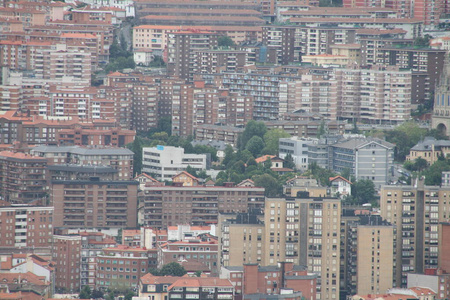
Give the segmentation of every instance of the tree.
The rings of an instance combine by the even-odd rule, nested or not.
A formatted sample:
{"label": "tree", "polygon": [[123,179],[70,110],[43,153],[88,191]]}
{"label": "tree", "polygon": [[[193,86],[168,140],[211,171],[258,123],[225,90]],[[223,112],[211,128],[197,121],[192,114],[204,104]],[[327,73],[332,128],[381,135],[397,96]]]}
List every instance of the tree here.
{"label": "tree", "polygon": [[414,162],[415,169],[420,172],[421,171],[425,169],[428,165],[428,162],[424,159],[422,157],[418,157]]}
{"label": "tree", "polygon": [[319,138],[326,133],[325,126],[325,122],[323,119],[320,125],[319,129],[317,133],[317,138]]}
{"label": "tree", "polygon": [[104,297],[104,293],[100,290],[93,290],[91,294],[91,297],[94,299],[99,299]]}
{"label": "tree", "polygon": [[149,67],[158,68],[166,67],[165,66],[166,64],[161,56],[155,56],[151,62],[150,61]]}
{"label": "tree", "polygon": [[160,275],[158,276],[180,276],[180,277],[186,274],[187,273],[183,266],[176,262],[172,262],[163,266],[160,271]]}
{"label": "tree", "polygon": [[263,122],[259,122],[252,120],[250,120],[246,125],[246,126],[243,132],[239,137],[238,142],[238,148],[242,150],[246,148],[245,147],[248,141],[254,136],[258,136],[263,139],[265,133],[267,132],[267,128],[265,124]]}
{"label": "tree", "polygon": [[341,173],[341,176],[348,180],[350,180],[351,176],[351,170],[349,168],[345,168]]}
{"label": "tree", "polygon": [[233,40],[228,36],[227,35],[223,35],[218,38],[218,46],[221,47],[230,47],[235,46],[235,44]]}
{"label": "tree", "polygon": [[279,147],[279,139],[282,138],[288,138],[291,136],[287,132],[282,129],[280,129],[276,128],[276,129],[269,130],[265,133],[263,137],[264,139],[265,147],[262,152],[263,154],[278,155]]}
{"label": "tree", "polygon": [[199,177],[198,176],[196,169],[194,168],[189,165],[188,165],[186,169],[186,172],[195,177]]}
{"label": "tree", "polygon": [[417,37],[414,41],[414,46],[421,47],[429,47],[430,45],[430,41],[432,37],[429,35],[427,34],[423,37]]}
{"label": "tree", "polygon": [[449,161],[444,159],[445,160],[439,160],[429,167],[422,172],[421,175],[425,176],[425,184],[428,185],[440,185],[442,182],[442,172],[445,171],[450,171],[450,166]]}
{"label": "tree", "polygon": [[262,151],[265,145],[263,140],[261,137],[254,135],[246,144],[245,149],[249,151],[250,151],[253,156],[254,157],[258,157],[259,155]]}
{"label": "tree", "polygon": [[256,176],[252,178],[255,183],[256,186],[263,187],[265,188],[265,196],[268,197],[276,197],[280,195],[281,195],[282,190],[281,192],[282,187],[280,183],[272,176],[268,174],[261,174],[263,175]]}
{"label": "tree", "polygon": [[373,182],[373,181],[365,179],[361,179],[354,182],[351,187],[351,193],[356,203],[361,205],[367,203],[373,203],[376,198],[376,193],[375,186]]}
{"label": "tree", "polygon": [[91,299],[91,290],[89,286],[88,285],[84,285],[86,286],[83,286],[80,293],[79,292],[79,297],[77,298],[82,299]]}
{"label": "tree", "polygon": [[285,156],[284,161],[285,159],[284,166],[286,168],[295,169],[296,167],[295,162],[294,164],[294,160],[291,154],[289,153]]}
{"label": "tree", "polygon": [[133,171],[138,174],[142,173],[141,172],[142,166],[142,146],[141,137],[140,139],[137,135],[135,138],[135,139],[128,148],[134,153],[133,167]]}

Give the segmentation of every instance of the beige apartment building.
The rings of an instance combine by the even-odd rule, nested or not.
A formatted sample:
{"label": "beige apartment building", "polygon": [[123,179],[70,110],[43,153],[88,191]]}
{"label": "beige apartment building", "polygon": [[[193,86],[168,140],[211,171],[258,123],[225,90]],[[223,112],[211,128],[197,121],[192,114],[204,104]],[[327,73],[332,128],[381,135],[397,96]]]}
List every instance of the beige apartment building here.
{"label": "beige apartment building", "polygon": [[396,245],[395,227],[386,222],[383,222],[379,216],[366,216],[355,222],[350,223],[347,228],[349,241],[346,248],[348,262],[346,270],[348,274],[347,279],[347,291],[348,295],[358,294],[361,295],[382,293],[395,286],[394,269]]}
{"label": "beige apartment building", "polygon": [[450,201],[447,199],[450,195],[450,187],[430,186],[425,186],[423,181],[415,181],[412,186],[383,186],[381,190],[380,205],[382,218],[389,222],[397,227],[397,240],[396,261],[398,262],[396,276],[397,286],[405,287],[407,283],[407,273],[423,273],[425,269],[430,269],[438,267],[439,248],[440,244],[439,235],[439,222],[450,222]]}
{"label": "beige apartment building", "polygon": [[246,263],[258,263],[263,266],[276,265],[280,262],[290,262],[300,265],[308,266],[308,272],[316,274],[321,280],[317,281],[316,299],[339,299],[339,284],[340,263],[339,259],[341,203],[339,199],[331,198],[288,199],[282,198],[267,198],[265,202],[264,216],[255,216],[250,220],[239,220],[239,216],[233,221],[223,221],[218,225],[223,227],[223,236],[219,236],[219,262],[226,266],[237,266]]}

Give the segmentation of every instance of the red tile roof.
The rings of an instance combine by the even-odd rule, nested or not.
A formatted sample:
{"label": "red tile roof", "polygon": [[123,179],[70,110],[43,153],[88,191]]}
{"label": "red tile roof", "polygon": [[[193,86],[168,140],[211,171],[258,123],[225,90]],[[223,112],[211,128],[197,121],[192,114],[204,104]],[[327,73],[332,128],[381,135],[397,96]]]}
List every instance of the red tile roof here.
{"label": "red tile roof", "polygon": [[175,287],[228,287],[232,288],[233,286],[231,282],[227,279],[222,279],[215,277],[204,278],[198,277],[183,277],[178,280],[172,284],[169,288],[169,290],[170,290]]}
{"label": "red tile roof", "polygon": [[155,276],[150,273],[147,274],[140,278],[140,281],[144,284],[172,284],[178,280],[180,279],[180,277],[166,276]]}

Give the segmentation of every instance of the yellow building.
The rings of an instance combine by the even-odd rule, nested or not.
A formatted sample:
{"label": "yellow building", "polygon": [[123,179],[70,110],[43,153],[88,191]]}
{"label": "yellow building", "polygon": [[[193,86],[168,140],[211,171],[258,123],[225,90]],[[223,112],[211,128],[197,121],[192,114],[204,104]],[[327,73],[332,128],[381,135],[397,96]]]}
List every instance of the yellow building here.
{"label": "yellow building", "polygon": [[426,137],[425,139],[417,144],[410,150],[410,154],[406,158],[407,161],[413,161],[420,157],[420,158],[425,159],[428,163],[430,165],[437,161],[440,156],[447,157],[450,153],[450,141],[446,140],[437,140],[432,137]]}

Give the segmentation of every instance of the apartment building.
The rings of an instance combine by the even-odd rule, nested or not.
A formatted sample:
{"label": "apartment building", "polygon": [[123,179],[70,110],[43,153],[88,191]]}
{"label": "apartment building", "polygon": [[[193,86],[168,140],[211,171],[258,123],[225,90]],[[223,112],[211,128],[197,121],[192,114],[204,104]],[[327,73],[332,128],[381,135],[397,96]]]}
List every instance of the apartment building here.
{"label": "apartment building", "polygon": [[130,180],[134,178],[133,169],[133,159],[134,153],[128,149],[115,147],[92,147],[94,148],[75,146],[38,146],[33,148],[32,154],[47,160],[49,165],[60,164],[72,164],[80,166],[88,165],[95,166],[110,166],[118,171],[117,175],[119,180]]}
{"label": "apartment building", "polygon": [[130,143],[133,143],[136,132],[132,130],[122,129],[118,128],[106,129],[85,129],[81,127],[70,129],[62,129],[56,132],[56,138],[59,146],[93,146],[91,145],[100,146],[123,147]]}
{"label": "apartment building", "polygon": [[197,68],[196,72],[199,73],[209,74],[213,74],[225,71],[226,72],[238,72],[243,70],[244,66],[246,66],[248,62],[247,56],[247,52],[242,50],[224,49],[220,49],[197,50],[194,55],[194,59],[196,62]]}
{"label": "apartment building", "polygon": [[159,118],[158,112],[159,110],[158,106],[159,102],[159,90],[158,85],[154,84],[141,84],[143,85],[134,84],[132,90],[132,104],[130,113],[132,116],[133,123],[133,128],[138,131],[148,131],[152,128],[157,127]]}
{"label": "apartment building", "polygon": [[335,69],[337,92],[336,99],[338,115],[341,119],[359,120],[372,123],[401,123],[410,118],[411,106],[412,76],[411,71],[401,71],[400,67],[396,68],[387,68],[373,67],[370,69],[363,69],[359,68]]}
{"label": "apartment building", "polygon": [[257,41],[261,41],[262,37],[262,28],[259,26],[206,26],[190,25],[192,26],[184,25],[141,25],[133,27],[133,48],[138,49],[143,48],[150,49],[154,55],[163,56],[164,51],[167,47],[168,43],[168,34],[174,32],[192,29],[195,30],[207,30],[222,35],[227,35],[238,45],[248,41],[256,42]]}
{"label": "apartment building", "polygon": [[97,256],[101,254],[104,248],[112,248],[116,247],[117,243],[113,238],[100,232],[90,231],[83,230],[85,231],[79,231],[77,235],[81,236],[81,255],[80,274],[81,286],[88,285],[91,289],[95,289],[96,285],[97,277],[98,263]]}
{"label": "apartment building", "polygon": [[297,169],[301,170],[305,170],[309,167],[308,154],[308,145],[319,142],[317,139],[307,138],[292,137],[290,138],[279,138],[279,157],[283,159],[289,154],[293,159]]}
{"label": "apartment building", "polygon": [[377,59],[380,54],[379,50],[386,47],[407,46],[412,46],[412,39],[405,39],[406,31],[401,29],[396,28],[392,29],[373,29],[363,28],[356,30],[356,40],[361,46],[361,65],[373,65],[377,64]]}
{"label": "apartment building", "polygon": [[261,208],[264,204],[264,188],[257,187],[235,186],[230,183],[223,187],[209,186],[175,186],[146,186],[144,190],[144,211],[145,215],[144,224],[155,228],[163,228],[180,224],[204,225],[217,223],[219,213],[234,212],[247,212],[253,208]]}
{"label": "apartment building", "polygon": [[296,28],[295,34],[294,55],[295,58],[299,59],[304,55],[310,55],[331,54],[331,47],[334,45],[343,45],[356,43],[356,29],[349,26],[348,27],[338,26],[306,26],[304,27]]}
{"label": "apartment building", "polygon": [[194,132],[197,139],[202,140],[215,140],[222,141],[229,144],[233,145],[237,145],[238,136],[244,129],[240,127],[227,126],[213,125],[206,124],[204,125],[199,125],[196,127]]}
{"label": "apartment building", "polygon": [[147,297],[158,300],[162,300],[167,298],[168,291],[168,287],[172,285],[175,282],[180,279],[179,277],[167,276],[155,276],[149,273],[140,278],[139,283],[139,294],[138,292],[139,297]]}
{"label": "apartment building", "polygon": [[218,274],[219,268],[217,264],[218,250],[218,244],[217,240],[211,239],[197,238],[199,239],[192,239],[181,241],[168,241],[167,243],[161,244],[157,247],[158,255],[158,268],[160,268],[164,265],[173,262],[203,265],[204,268],[209,270],[210,273],[214,274]]}
{"label": "apartment building", "polygon": [[438,267],[440,240],[439,222],[449,222],[449,216],[447,213],[449,210],[449,203],[445,200],[449,192],[448,187],[430,186],[425,186],[422,180],[416,180],[413,186],[382,186],[380,201],[381,215],[384,219],[397,227],[397,249],[396,253],[397,269],[397,286],[402,287],[406,286],[407,282],[407,273],[417,273],[424,274],[425,270]]}
{"label": "apartment building", "polygon": [[379,139],[360,139],[354,138],[331,145],[332,168],[334,171],[341,172],[348,168],[356,179],[368,179],[373,181],[376,187],[386,184],[390,180],[390,176],[393,166],[393,157],[394,145]]}
{"label": "apartment building", "polygon": [[263,297],[268,297],[269,293],[273,297],[281,296],[279,297],[296,297],[296,294],[301,294],[300,297],[310,300],[315,299],[315,295],[317,275],[308,272],[304,266],[295,265],[292,263],[281,262],[276,266],[261,266],[257,264],[244,264],[240,267],[222,267],[220,277],[230,280],[236,288],[236,294],[242,295],[243,299],[249,299],[254,297],[259,293]]}
{"label": "apartment building", "polygon": [[156,267],[157,257],[156,251],[143,248],[134,248],[123,245],[119,245],[109,248],[104,248],[101,253],[97,255],[97,270],[96,289],[104,290],[118,285],[119,284],[129,288],[137,288],[139,285],[139,279],[149,272],[149,270]]}
{"label": "apartment building", "polygon": [[369,17],[365,18],[343,17],[334,17],[330,16],[325,18],[323,17],[300,17],[296,16],[289,18],[289,21],[295,25],[309,27],[332,26],[346,28],[356,28],[379,29],[383,29],[396,28],[405,30],[406,32],[405,38],[410,39],[414,39],[423,35],[423,21],[413,18],[385,18]]}
{"label": "apartment building", "polygon": [[49,145],[78,145],[93,146],[97,145],[112,146],[123,146],[133,141],[135,135],[134,131],[119,129],[117,123],[114,119],[104,120],[93,120],[84,122],[77,117],[64,117],[36,116],[21,112],[17,110],[0,111],[0,125],[3,129],[0,133],[0,140],[5,144],[13,144],[15,141],[22,142],[32,145],[44,144]]}
{"label": "apartment building", "polygon": [[103,181],[92,179],[91,180],[59,181],[52,181],[50,186],[51,196],[50,201],[55,208],[54,227],[81,228],[87,227],[94,228],[108,227],[113,228],[133,227],[137,226],[137,199],[138,181]]}
{"label": "apartment building", "polygon": [[377,60],[377,64],[382,65],[397,66],[404,69],[409,69],[415,72],[421,72],[426,73],[426,82],[428,89],[426,95],[426,99],[430,99],[431,95],[430,93],[439,81],[443,70],[445,59],[445,50],[432,49],[428,48],[416,49],[412,47],[406,48],[399,48],[387,47],[379,51],[379,56]]}
{"label": "apartment building", "polygon": [[197,72],[198,68],[195,63],[195,50],[204,50],[217,47],[218,39],[218,34],[207,31],[197,31],[193,30],[191,31],[187,31],[173,32],[168,34],[168,56],[167,69],[168,75],[191,81],[193,80],[193,74]]}
{"label": "apartment building", "polygon": [[51,247],[53,235],[53,225],[54,211],[53,207],[25,205],[12,205],[3,201],[0,207],[0,218],[2,221],[0,224],[0,247]]}
{"label": "apartment building", "polygon": [[286,65],[295,61],[300,61],[299,57],[294,57],[294,49],[296,29],[295,27],[283,26],[263,26],[263,32],[262,41],[267,47],[271,48],[275,48],[277,52],[277,59],[276,63],[279,64]]}
{"label": "apartment building", "polygon": [[348,273],[347,278],[347,287],[346,291],[349,295],[360,294],[380,294],[392,287],[396,287],[395,276],[396,269],[394,266],[396,263],[396,227],[382,220],[380,216],[372,216],[360,216],[358,221],[349,222],[347,225],[348,237],[347,248],[344,250],[347,254],[346,272]]}
{"label": "apartment building", "polygon": [[2,200],[12,203],[19,204],[27,204],[33,202],[45,203],[46,201],[47,190],[45,173],[45,169],[47,165],[47,159],[33,155],[8,151],[0,151],[0,188]]}
{"label": "apartment building", "polygon": [[[340,286],[339,279],[340,268],[339,253],[340,212],[341,206],[340,200],[335,198],[286,198],[270,198],[265,201],[263,227],[254,225],[245,230],[245,225],[235,229],[230,223],[228,231],[219,232],[219,240],[223,239],[224,243],[219,245],[219,259],[225,264],[235,257],[242,257],[242,246],[234,248],[230,245],[237,245],[243,241],[251,241],[261,239],[261,247],[252,247],[251,262],[260,259],[263,266],[275,266],[280,262],[284,262],[307,266],[308,273],[313,273],[317,275],[316,299],[331,299],[338,298]],[[230,246],[225,245],[227,240]],[[223,238],[221,234],[226,234]]]}
{"label": "apartment building", "polygon": [[215,277],[187,277],[185,278],[181,278],[168,287],[168,299],[178,299],[185,300],[193,298],[195,299],[199,299],[210,296],[215,299],[220,299],[233,300],[236,298],[234,296],[235,288],[230,281],[226,279],[222,279]]}
{"label": "apartment building", "polygon": [[81,282],[80,274],[82,270],[81,267],[81,236],[75,236],[53,235],[53,244],[54,250],[52,259],[55,263],[56,267],[55,278],[55,286],[56,290],[62,289],[76,294],[81,288],[80,284]]}
{"label": "apartment building", "polygon": [[166,146],[158,146],[156,147],[144,147],[143,150],[143,162],[142,160],[143,171],[151,174],[155,179],[163,181],[166,180],[173,180],[171,178],[182,171],[185,171],[188,166],[198,170],[205,170],[210,168],[210,157],[206,154],[188,154],[184,153],[184,149],[180,147]]}
{"label": "apartment building", "polygon": [[[264,264],[263,260],[263,254],[265,242],[264,239],[265,225],[260,219],[263,217],[260,215],[261,211],[250,210],[248,213],[228,214],[220,214],[219,219],[218,228],[220,229],[218,233],[219,239],[219,248],[218,265],[224,268],[230,268],[241,266],[245,264]],[[243,293],[242,290],[238,292]]]}

